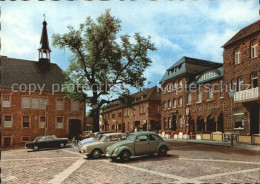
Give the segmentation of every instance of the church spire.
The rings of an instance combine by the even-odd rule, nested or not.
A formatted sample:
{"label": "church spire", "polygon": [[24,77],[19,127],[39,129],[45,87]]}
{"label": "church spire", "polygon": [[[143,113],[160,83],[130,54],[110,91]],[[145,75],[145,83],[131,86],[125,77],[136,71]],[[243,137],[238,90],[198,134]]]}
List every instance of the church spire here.
{"label": "church spire", "polygon": [[45,62],[49,63],[50,61],[50,54],[51,50],[49,44],[48,36],[47,31],[47,22],[45,20],[45,15],[44,13],[44,17],[42,33],[40,43],[40,48],[38,49],[39,53],[39,61],[42,62],[42,61]]}

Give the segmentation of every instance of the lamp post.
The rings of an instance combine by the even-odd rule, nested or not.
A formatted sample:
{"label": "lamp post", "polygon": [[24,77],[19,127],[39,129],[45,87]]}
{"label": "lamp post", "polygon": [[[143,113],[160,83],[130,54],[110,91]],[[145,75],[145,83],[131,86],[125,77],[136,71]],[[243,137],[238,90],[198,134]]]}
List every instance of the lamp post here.
{"label": "lamp post", "polygon": [[230,107],[231,111],[231,146],[233,146],[233,109],[232,104],[233,106],[233,102],[234,92],[235,94],[234,90],[230,90],[229,94],[231,102],[231,109]]}

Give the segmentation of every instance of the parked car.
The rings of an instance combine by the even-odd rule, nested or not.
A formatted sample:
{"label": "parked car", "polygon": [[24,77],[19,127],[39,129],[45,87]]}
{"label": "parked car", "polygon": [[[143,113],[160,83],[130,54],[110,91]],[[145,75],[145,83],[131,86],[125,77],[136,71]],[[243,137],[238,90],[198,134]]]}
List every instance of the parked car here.
{"label": "parked car", "polygon": [[111,158],[112,161],[117,161],[118,159],[123,162],[129,160],[131,156],[136,156],[149,154],[150,155],[154,155],[152,154],[156,153],[160,156],[166,156],[169,149],[169,147],[161,137],[157,134],[153,132],[150,132],[144,131],[142,132],[134,132],[127,135],[126,140],[121,141],[112,145],[112,146],[108,147],[106,155],[107,157]]}
{"label": "parked car", "polygon": [[38,151],[39,149],[46,148],[50,148],[57,147],[64,148],[68,142],[68,138],[58,138],[54,135],[47,135],[43,136],[39,136],[34,139],[34,141],[26,143],[24,148],[33,149],[33,151]]}
{"label": "parked car", "polygon": [[112,132],[95,132],[94,134],[93,132],[93,137],[85,139],[82,140],[78,142],[78,146],[79,150],[84,144],[87,144],[95,142],[101,139],[101,137],[105,134],[110,133],[114,133]]}
{"label": "parked car", "polygon": [[90,138],[92,133],[92,131],[83,131],[82,133],[75,137],[74,136],[74,140],[80,141],[84,139]]}
{"label": "parked car", "polygon": [[101,155],[106,153],[107,147],[108,147],[114,144],[119,141],[123,140],[126,138],[126,134],[122,133],[109,133],[107,134],[103,134],[103,135],[99,141],[88,144],[86,144],[81,147],[79,151],[82,153],[87,154],[85,155],[89,157],[87,158],[97,158],[101,157]]}

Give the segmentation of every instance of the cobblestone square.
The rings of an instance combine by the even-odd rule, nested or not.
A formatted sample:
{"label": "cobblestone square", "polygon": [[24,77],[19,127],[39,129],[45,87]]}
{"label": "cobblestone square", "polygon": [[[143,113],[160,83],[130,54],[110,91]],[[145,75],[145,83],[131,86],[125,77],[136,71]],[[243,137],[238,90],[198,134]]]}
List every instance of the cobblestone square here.
{"label": "cobblestone square", "polygon": [[6,151],[2,151],[2,159],[1,163],[2,173],[2,181],[7,184],[18,183],[34,183],[55,184],[60,183],[64,184],[95,183],[189,183],[200,183],[204,182],[215,183],[219,182],[224,183],[260,183],[260,161],[259,152],[241,149],[181,142],[174,142],[172,141],[168,142],[173,148],[169,153],[167,157],[160,157],[156,156],[152,157],[145,156],[133,158],[128,163],[113,163],[104,157],[100,159],[88,159],[83,155],[79,153],[73,144],[64,149],[52,149],[35,152],[23,148],[10,150]]}

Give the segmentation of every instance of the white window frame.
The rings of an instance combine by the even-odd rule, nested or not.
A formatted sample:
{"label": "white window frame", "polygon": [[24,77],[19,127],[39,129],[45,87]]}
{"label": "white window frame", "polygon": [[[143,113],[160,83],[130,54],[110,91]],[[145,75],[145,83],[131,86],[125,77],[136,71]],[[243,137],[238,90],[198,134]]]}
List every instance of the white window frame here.
{"label": "white window frame", "polygon": [[3,108],[7,108],[11,107],[11,95],[3,95],[2,102],[2,106]]}
{"label": "white window frame", "polygon": [[238,48],[236,49],[235,50],[234,54],[235,60],[234,58],[235,63],[236,64],[234,65],[239,64],[241,63],[240,58],[240,49]]}
{"label": "white window frame", "polygon": [[39,109],[39,98],[36,97],[32,97],[31,100],[31,105],[32,109]]}
{"label": "white window frame", "polygon": [[[253,74],[252,72],[250,76],[251,80],[251,88],[253,88],[253,83],[254,85],[253,81],[256,80],[257,80],[257,84],[258,82],[258,76],[257,72],[253,72]],[[257,87],[257,86],[256,85],[256,87]]]}
{"label": "white window frame", "polygon": [[174,99],[173,100],[173,108],[176,108],[177,104],[177,102],[176,98]]}
{"label": "white window frame", "polygon": [[192,96],[191,93],[188,93],[187,96],[187,100],[189,105],[190,105],[192,100]]}
{"label": "white window frame", "polygon": [[178,107],[182,107],[183,105],[183,101],[182,97],[179,97],[178,100]]}
{"label": "white window frame", "polygon": [[40,101],[40,109],[46,109],[48,104],[48,102],[47,98],[42,98],[41,96]]}
{"label": "white window frame", "polygon": [[[64,117],[60,116],[56,117],[56,128],[59,129],[63,129],[64,127]],[[63,119],[62,120],[62,122],[61,122],[57,120],[61,120],[59,118]]]}
{"label": "white window frame", "polygon": [[238,91],[242,91],[243,89],[243,79],[244,78],[240,77],[238,79]]}
{"label": "white window frame", "polygon": [[64,110],[64,99],[62,98],[57,98],[56,101],[56,110]]}
{"label": "white window frame", "polygon": [[[12,115],[3,115],[3,127],[6,128],[12,128],[13,124],[13,119]],[[10,121],[8,121],[7,122],[6,117],[10,117]]]}
{"label": "white window frame", "polygon": [[163,103],[163,108],[164,110],[167,109],[167,102],[165,100]]}
{"label": "white window frame", "polygon": [[[23,96],[22,99],[22,107],[25,108],[30,108],[30,103],[31,105],[30,101],[31,101],[30,97],[26,96]],[[26,102],[26,100],[27,100],[27,101]]]}
{"label": "white window frame", "polygon": [[71,99],[71,110],[74,111],[78,111],[79,109],[79,101],[74,99]]}
{"label": "white window frame", "polygon": [[171,104],[171,100],[168,100],[168,109],[171,109],[172,105]]}
{"label": "white window frame", "polygon": [[258,57],[258,53],[257,49],[258,45],[256,40],[254,40],[253,42],[252,40],[251,47],[251,58],[255,58]]}
{"label": "white window frame", "polygon": [[211,101],[213,100],[214,96],[214,92],[213,87],[209,87],[208,92],[208,100]]}
{"label": "white window frame", "polygon": [[[22,116],[22,128],[30,128],[30,116],[26,116],[28,115],[24,116]],[[24,127],[24,122],[27,122],[27,121],[24,121],[24,118],[27,117],[28,117],[28,122],[29,123],[28,127]]]}
{"label": "white window frame", "polygon": [[197,92],[197,103],[201,103],[202,101],[202,93],[199,89]]}

